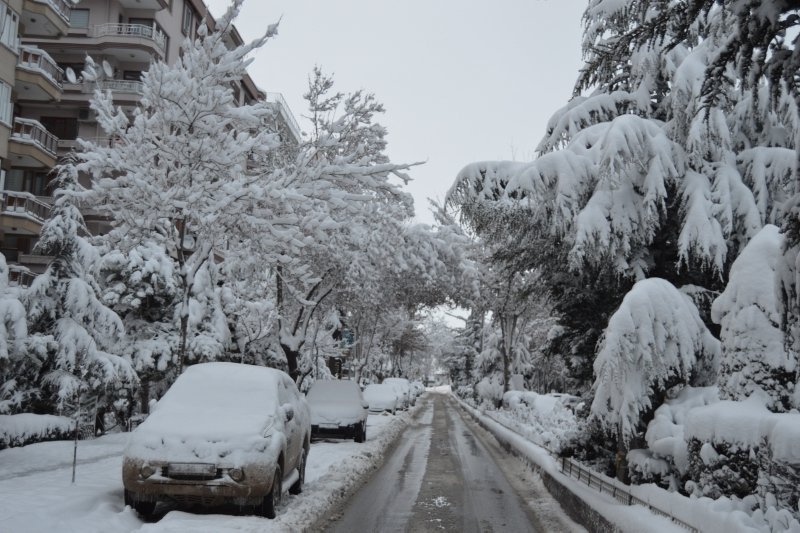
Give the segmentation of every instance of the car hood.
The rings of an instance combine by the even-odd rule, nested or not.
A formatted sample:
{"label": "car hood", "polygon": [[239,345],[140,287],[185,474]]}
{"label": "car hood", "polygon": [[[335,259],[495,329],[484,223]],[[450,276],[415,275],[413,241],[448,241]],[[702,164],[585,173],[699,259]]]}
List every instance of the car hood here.
{"label": "car hood", "polygon": [[142,460],[160,462],[205,462],[219,464],[243,465],[258,460],[268,449],[276,447],[275,437],[281,434],[282,427],[278,428],[272,416],[246,419],[228,413],[227,419],[212,416],[204,420],[177,420],[172,417],[159,417],[156,411],[132,433],[124,453],[125,457],[135,457]]}

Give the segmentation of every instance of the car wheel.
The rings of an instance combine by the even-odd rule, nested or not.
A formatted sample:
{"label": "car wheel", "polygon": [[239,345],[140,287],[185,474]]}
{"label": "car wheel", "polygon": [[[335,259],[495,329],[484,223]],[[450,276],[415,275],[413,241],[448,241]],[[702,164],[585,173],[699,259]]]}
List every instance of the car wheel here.
{"label": "car wheel", "polygon": [[289,493],[295,495],[302,493],[305,475],[306,468],[306,464],[308,453],[308,449],[304,447],[298,462],[297,468],[299,476],[298,480],[289,488]]}
{"label": "car wheel", "polygon": [[274,476],[271,490],[263,499],[261,504],[257,510],[257,514],[273,520],[276,515],[276,510],[280,504],[282,496],[282,471],[279,465],[277,466]]}
{"label": "car wheel", "polygon": [[354,441],[357,443],[363,443],[366,438],[366,422],[362,422],[354,431]]}
{"label": "car wheel", "polygon": [[124,499],[125,505],[131,506],[141,517],[146,518],[153,514],[156,505],[156,501],[141,501],[136,499],[133,493],[125,489],[124,492]]}

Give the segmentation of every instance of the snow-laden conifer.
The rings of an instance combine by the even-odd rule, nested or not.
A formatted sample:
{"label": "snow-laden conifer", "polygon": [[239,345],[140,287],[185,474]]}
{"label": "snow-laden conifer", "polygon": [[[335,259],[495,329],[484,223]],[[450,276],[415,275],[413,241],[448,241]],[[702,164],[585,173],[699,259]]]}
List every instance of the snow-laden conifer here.
{"label": "snow-laden conifer", "polygon": [[759,390],[769,398],[767,405],[770,410],[778,412],[789,410],[792,406],[792,395],[796,378],[796,358],[785,350],[777,297],[778,285],[776,275],[782,261],[783,237],[776,226],[767,225],[750,242],[731,267],[730,280],[724,291],[715,301],[712,307],[712,319],[722,326],[720,335],[722,346],[719,382],[720,398],[724,400],[744,400]]}
{"label": "snow-laden conifer", "polygon": [[98,299],[99,288],[95,278],[99,257],[96,249],[87,239],[88,232],[76,201],[81,188],[77,181],[77,169],[69,162],[58,169],[57,185],[50,217],[43,226],[34,251],[52,258],[45,272],[34,279],[24,298],[27,309],[29,336],[26,347],[27,355],[35,364],[47,392],[52,392],[54,396],[45,398],[54,400],[59,409],[71,406],[84,394],[99,395],[106,386],[124,382],[132,382],[137,378],[129,362],[112,351],[125,334],[120,318]]}
{"label": "snow-laden conifer", "polygon": [[625,297],[621,305],[611,318],[604,333],[594,365],[595,376],[594,397],[590,415],[611,433],[618,436],[619,443],[624,446],[634,437],[639,436],[643,428],[641,423],[642,415],[660,405],[657,397],[674,385],[689,382],[699,361],[704,360],[706,366],[717,367],[719,355],[719,343],[707,329],[690,299],[665,280],[656,278],[639,281]]}
{"label": "snow-laden conifer", "polygon": [[9,270],[4,256],[0,255],[0,414],[9,412],[22,404],[35,390],[31,384],[26,384],[25,371],[21,349],[27,337],[27,330],[26,311],[20,299],[20,295],[18,290],[9,286]]}

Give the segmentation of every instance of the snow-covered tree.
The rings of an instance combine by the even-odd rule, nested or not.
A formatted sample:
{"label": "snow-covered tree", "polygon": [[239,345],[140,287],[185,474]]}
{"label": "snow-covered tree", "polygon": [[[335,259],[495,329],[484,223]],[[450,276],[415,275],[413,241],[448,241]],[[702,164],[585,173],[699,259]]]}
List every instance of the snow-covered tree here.
{"label": "snow-covered tree", "polygon": [[30,384],[26,384],[25,376],[20,375],[24,370],[21,366],[21,348],[27,337],[27,329],[26,312],[17,290],[9,286],[9,270],[4,256],[0,255],[0,414],[7,413],[24,403],[37,390]]}
{"label": "snow-covered tree", "polygon": [[99,277],[103,291],[101,300],[121,317],[127,335],[117,346],[118,353],[130,361],[139,378],[140,410],[148,413],[151,385],[161,383],[168,385],[174,371],[173,364],[180,342],[175,315],[180,298],[180,293],[176,262],[167,254],[163,243],[155,238],[130,247],[126,253],[119,250],[128,246],[117,246],[110,239],[103,248]]}
{"label": "snow-covered tree", "polygon": [[[659,406],[665,392],[675,385],[689,383],[695,375],[707,379],[709,373],[703,368],[717,368],[720,348],[719,343],[707,329],[690,299],[665,280],[651,277],[634,285],[610,320],[601,342],[594,365],[596,380],[593,388],[594,398],[591,407],[591,417],[616,438],[620,449],[627,449],[632,438],[639,437],[646,421],[642,419]],[[708,383],[692,383],[703,386]]]}
{"label": "snow-covered tree", "polygon": [[[213,251],[224,249],[233,235],[242,232],[261,235],[267,240],[282,232],[278,239],[294,238],[294,234],[283,228],[292,221],[277,219],[267,206],[269,185],[262,174],[248,170],[248,163],[266,160],[278,143],[272,120],[274,109],[266,101],[238,106],[234,101],[232,84],[240,82],[249,63],[247,56],[276,33],[276,25],[269,26],[264,36],[248,44],[229,47],[229,34],[243,1],[235,0],[212,31],[206,24],[199,26],[196,40],[187,39],[182,46],[182,55],[171,65],[161,61],[153,63],[143,76],[142,98],[131,114],[114,105],[112,92],[96,92],[91,100],[99,125],[114,142],[106,146],[82,141],[77,169],[91,177],[93,187],[82,194],[84,202],[110,214],[114,227],[110,235],[125,235],[116,241],[132,247],[151,241],[155,233],[160,233],[167,252],[177,258],[177,273],[181,295],[177,310],[180,323],[180,344],[172,364],[180,369],[186,361],[193,306],[215,299],[216,286],[203,280],[212,267],[206,263],[214,258]],[[90,60],[84,75],[90,79],[99,75]]]}
{"label": "snow-covered tree", "polygon": [[783,237],[776,226],[767,225],[750,242],[732,265],[729,284],[712,306],[712,318],[722,326],[721,334],[722,350],[719,381],[720,398],[724,400],[743,400],[758,391],[769,396],[767,404],[771,411],[782,412],[792,408],[792,397],[796,380],[796,362],[794,354],[784,349],[784,332],[780,329],[781,319],[777,302],[778,283],[776,277],[783,261]]}
{"label": "snow-covered tree", "polygon": [[99,300],[99,288],[95,278],[100,256],[86,237],[88,233],[75,199],[80,193],[77,170],[70,162],[59,167],[51,216],[44,224],[35,249],[40,254],[53,257],[44,274],[36,277],[24,297],[27,310],[29,336],[26,345],[26,355],[33,363],[45,389],[43,401],[53,400],[58,409],[67,408],[84,395],[101,395],[106,386],[135,381],[136,375],[129,362],[111,351],[124,334],[122,322],[116,314]]}

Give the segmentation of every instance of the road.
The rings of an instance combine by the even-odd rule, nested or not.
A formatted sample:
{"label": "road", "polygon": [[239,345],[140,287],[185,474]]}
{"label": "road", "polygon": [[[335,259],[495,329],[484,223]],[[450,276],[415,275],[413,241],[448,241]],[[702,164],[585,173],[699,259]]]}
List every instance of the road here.
{"label": "road", "polygon": [[457,531],[462,532],[525,532],[584,531],[569,520],[541,483],[540,478],[523,464],[500,449],[495,440],[472,422],[464,419],[452,399],[445,395],[429,394],[419,415],[406,430],[399,443],[381,468],[348,502],[345,507],[332,517],[325,530],[329,532],[397,532],[402,531],[425,532]]}

